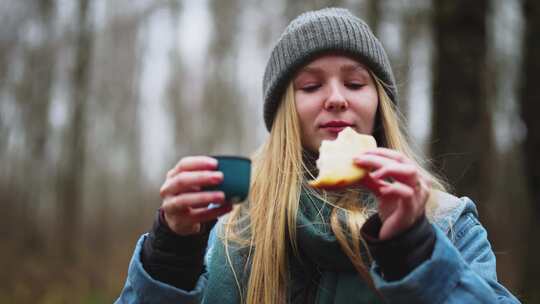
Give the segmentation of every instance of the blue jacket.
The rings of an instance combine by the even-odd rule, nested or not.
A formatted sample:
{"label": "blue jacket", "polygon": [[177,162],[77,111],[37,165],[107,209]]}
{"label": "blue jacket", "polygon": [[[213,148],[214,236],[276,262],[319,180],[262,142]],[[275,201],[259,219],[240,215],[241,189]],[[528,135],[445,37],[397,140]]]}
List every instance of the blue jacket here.
{"label": "blue jacket", "polygon": [[[438,206],[432,210],[428,208],[427,213],[432,222],[436,236],[435,246],[431,257],[399,281],[385,281],[376,262],[372,265],[371,272],[376,287],[389,303],[520,303],[517,299],[497,281],[496,268],[496,259],[487,237],[487,232],[478,220],[477,210],[473,202],[467,198],[460,199],[440,191],[437,195]],[[115,303],[201,303],[208,280],[207,272],[200,277],[193,291],[182,290],[153,279],[143,268],[140,257],[143,242],[148,235],[143,235],[138,241],[130,263],[126,282],[121,294]],[[211,233],[205,264],[209,263],[214,242],[219,240]]]}

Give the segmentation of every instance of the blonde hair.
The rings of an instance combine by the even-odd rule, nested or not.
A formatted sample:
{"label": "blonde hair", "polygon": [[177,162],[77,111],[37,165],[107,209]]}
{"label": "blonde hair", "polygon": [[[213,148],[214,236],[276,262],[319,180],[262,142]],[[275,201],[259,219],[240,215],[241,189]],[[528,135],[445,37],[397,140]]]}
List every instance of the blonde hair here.
{"label": "blonde hair", "polygon": [[[309,171],[302,157],[301,131],[295,104],[293,87],[291,83],[287,89],[277,112],[270,135],[253,156],[253,175],[250,193],[247,205],[236,206],[225,221],[221,235],[224,241],[227,258],[235,278],[242,303],[252,304],[259,303],[281,304],[287,302],[288,262],[287,247],[290,245],[295,255],[299,256],[296,240],[296,224],[300,195],[305,180],[304,173]],[[368,216],[376,211],[373,206],[358,203],[358,192],[348,191],[338,199],[330,199],[326,192],[319,193],[309,190],[332,206],[330,226],[344,253],[348,256],[358,273],[375,292],[375,289],[366,264],[362,258],[362,248],[366,248],[360,234],[360,230]],[[433,188],[441,190],[445,188],[443,182],[428,171],[420,161],[420,157],[410,148],[394,105],[384,90],[384,84],[372,74],[376,85],[379,98],[378,118],[379,132],[375,134],[380,145],[400,151],[408,157],[417,162],[423,174],[431,180]],[[231,260],[230,251],[233,248],[248,248],[249,278],[246,287],[242,285]],[[338,210],[345,215],[345,219],[338,217]]]}

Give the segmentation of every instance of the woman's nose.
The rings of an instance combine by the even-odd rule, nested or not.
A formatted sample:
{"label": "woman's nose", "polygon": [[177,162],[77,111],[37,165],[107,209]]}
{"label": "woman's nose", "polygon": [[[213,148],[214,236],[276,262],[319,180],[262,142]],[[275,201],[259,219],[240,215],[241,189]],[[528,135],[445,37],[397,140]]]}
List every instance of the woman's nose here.
{"label": "woman's nose", "polygon": [[327,99],[325,103],[325,109],[329,111],[335,111],[337,110],[342,111],[347,109],[348,107],[348,103],[339,85],[334,84],[332,85],[331,85],[329,89],[330,91]]}

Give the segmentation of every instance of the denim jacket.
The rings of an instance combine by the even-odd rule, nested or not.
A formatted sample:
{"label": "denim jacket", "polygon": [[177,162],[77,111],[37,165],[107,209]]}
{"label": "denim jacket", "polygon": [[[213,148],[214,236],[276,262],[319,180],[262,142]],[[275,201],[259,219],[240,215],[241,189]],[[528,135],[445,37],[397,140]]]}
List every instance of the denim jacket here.
{"label": "denim jacket", "polygon": [[[480,224],[475,204],[466,197],[460,199],[445,193],[437,192],[437,207],[426,211],[434,227],[436,238],[432,256],[400,280],[387,282],[383,277],[377,264],[373,263],[370,271],[376,287],[384,297],[388,303],[521,303],[497,281],[496,268],[496,259],[488,240],[485,228]],[[143,268],[140,257],[143,242],[148,235],[143,235],[138,241],[130,263],[126,282],[120,296],[115,303],[201,303],[208,278],[207,273],[201,275],[194,289],[190,291],[182,290],[153,279]],[[210,258],[212,244],[217,240],[213,231],[210,237],[206,258],[207,265]]]}

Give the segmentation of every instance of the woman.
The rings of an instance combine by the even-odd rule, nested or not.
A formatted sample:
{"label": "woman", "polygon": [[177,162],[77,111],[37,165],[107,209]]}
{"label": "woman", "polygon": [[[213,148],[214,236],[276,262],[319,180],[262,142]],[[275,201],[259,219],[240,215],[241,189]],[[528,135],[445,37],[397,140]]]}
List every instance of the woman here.
{"label": "woman", "polygon": [[[205,156],[183,158],[169,173],[160,191],[163,201],[152,232],[139,240],[131,263],[125,288],[117,302],[172,303],[369,303],[379,302],[400,303],[515,303],[520,302],[497,282],[494,257],[484,229],[478,221],[474,204],[467,198],[459,199],[444,192],[443,184],[425,169],[408,145],[396,113],[397,95],[394,78],[385,51],[364,22],[343,9],[331,8],[302,14],[290,23],[273,50],[264,75],[264,119],[270,134],[253,158],[253,178],[248,203],[232,208],[221,192],[201,191],[201,187],[220,183],[223,177],[216,169],[216,160]],[[363,186],[332,192],[318,191],[305,184],[316,175],[315,161],[321,140],[334,139],[346,126],[360,133],[372,134],[380,147],[357,156],[354,163],[370,170],[369,182]],[[209,203],[222,203],[220,208],[208,208]],[[225,214],[215,227],[211,230],[218,217]]]}

